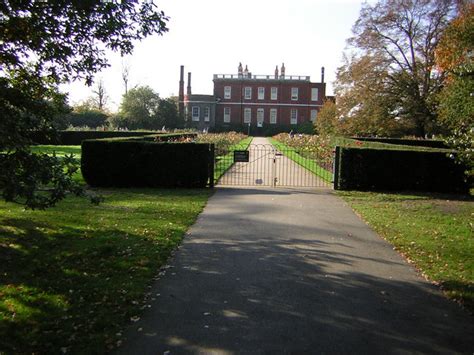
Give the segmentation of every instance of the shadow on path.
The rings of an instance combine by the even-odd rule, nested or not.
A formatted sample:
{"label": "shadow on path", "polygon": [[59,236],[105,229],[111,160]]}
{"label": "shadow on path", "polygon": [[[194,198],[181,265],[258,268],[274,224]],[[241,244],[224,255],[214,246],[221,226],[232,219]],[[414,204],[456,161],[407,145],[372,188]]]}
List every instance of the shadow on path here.
{"label": "shadow on path", "polygon": [[366,354],[417,353],[472,353],[474,329],[472,318],[455,304],[445,299],[437,289],[425,281],[385,242],[356,217],[342,201],[327,190],[288,190],[219,188],[189,234],[166,273],[151,292],[158,295],[152,309],[127,331],[128,342],[118,351],[123,354],[190,353],[362,353]]}

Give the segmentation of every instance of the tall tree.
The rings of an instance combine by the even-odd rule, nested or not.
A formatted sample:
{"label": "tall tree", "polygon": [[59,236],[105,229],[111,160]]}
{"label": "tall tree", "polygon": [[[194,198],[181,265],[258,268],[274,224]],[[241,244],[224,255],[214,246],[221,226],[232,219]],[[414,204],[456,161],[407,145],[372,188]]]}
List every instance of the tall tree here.
{"label": "tall tree", "polygon": [[[451,0],[382,0],[374,5],[367,4],[363,5],[360,15],[353,28],[353,37],[348,40],[356,54],[353,58],[357,61],[364,57],[371,57],[385,67],[386,74],[383,78],[384,82],[384,90],[381,94],[394,98],[392,116],[411,124],[417,136],[424,136],[436,130],[436,96],[442,87],[443,75],[436,70],[434,53],[440,37],[452,16],[454,7]],[[352,83],[356,87],[358,83]]]}
{"label": "tall tree", "polygon": [[121,71],[122,80],[124,83],[125,94],[129,93],[128,92],[128,88],[130,72],[130,64],[126,62],[122,61],[122,73]]}
{"label": "tall tree", "polygon": [[77,79],[83,79],[90,85],[96,73],[108,66],[106,50],[118,51],[123,55],[131,53],[135,42],[153,34],[162,34],[167,31],[166,23],[167,18],[151,1],[133,1],[109,2],[94,0],[53,1],[17,0],[5,0],[0,2],[0,114],[2,118],[0,124],[0,192],[6,200],[25,204],[34,208],[43,208],[54,204],[69,191],[78,192],[72,181],[71,176],[77,168],[70,159],[64,160],[30,153],[31,131],[43,130],[48,131],[52,128],[52,118],[65,108],[65,96],[58,93],[58,85]]}
{"label": "tall tree", "polygon": [[97,110],[101,111],[105,111],[107,102],[108,102],[108,98],[109,98],[105,88],[105,85],[102,79],[99,79],[96,84],[94,89],[93,90],[93,95],[94,93],[93,99],[96,106]]}
{"label": "tall tree", "polygon": [[436,50],[436,57],[438,68],[446,74],[445,85],[439,97],[440,102],[439,109],[440,118],[449,131],[449,137],[448,142],[458,151],[457,158],[466,165],[471,175],[474,175],[474,4],[468,2],[460,7],[459,14],[446,29]]}
{"label": "tall tree", "polygon": [[337,100],[337,111],[340,120],[339,131],[346,135],[369,136],[387,136],[394,135],[401,127],[400,119],[396,119],[397,114],[395,101],[392,95],[388,94],[390,87],[390,81],[388,69],[389,64],[382,56],[370,55],[366,55],[359,57],[345,58],[345,65],[338,68],[335,89]]}

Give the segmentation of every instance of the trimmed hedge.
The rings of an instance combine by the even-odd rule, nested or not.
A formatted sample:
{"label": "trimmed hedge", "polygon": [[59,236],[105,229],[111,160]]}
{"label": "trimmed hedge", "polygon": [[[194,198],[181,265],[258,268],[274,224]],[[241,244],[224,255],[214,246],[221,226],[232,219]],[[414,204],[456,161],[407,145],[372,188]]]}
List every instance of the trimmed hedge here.
{"label": "trimmed hedge", "polygon": [[450,147],[442,140],[412,139],[390,138],[383,138],[361,137],[353,137],[352,139],[361,141],[374,142],[407,146],[414,146],[434,148],[447,149]]}
{"label": "trimmed hedge", "polygon": [[449,158],[445,152],[437,152],[397,150],[386,150],[363,148],[350,148],[338,147],[336,151],[336,164],[335,189],[346,190],[396,190],[400,191],[407,190],[418,191],[460,193],[468,193],[470,185],[466,178],[464,166],[455,163],[453,159]]}
{"label": "trimmed hedge", "polygon": [[141,131],[137,132],[133,131],[59,131],[56,135],[48,136],[42,132],[37,132],[32,136],[32,140],[39,145],[81,145],[82,141],[88,139],[100,139],[120,137],[133,137],[150,135],[154,134],[158,134],[158,132],[148,131]]}
{"label": "trimmed hedge", "polygon": [[49,136],[42,132],[36,132],[32,134],[32,139],[36,145],[81,145],[82,141],[92,139],[122,138],[141,137],[145,140],[154,141],[152,140],[161,141],[168,141],[183,138],[194,138],[198,135],[195,133],[173,133],[165,134],[154,131],[59,131],[56,135]]}
{"label": "trimmed hedge", "polygon": [[211,144],[183,143],[159,143],[143,141],[111,140],[84,140],[82,144],[81,168],[85,180],[89,185],[97,187],[183,187],[196,188],[205,187],[208,183],[212,163]]}

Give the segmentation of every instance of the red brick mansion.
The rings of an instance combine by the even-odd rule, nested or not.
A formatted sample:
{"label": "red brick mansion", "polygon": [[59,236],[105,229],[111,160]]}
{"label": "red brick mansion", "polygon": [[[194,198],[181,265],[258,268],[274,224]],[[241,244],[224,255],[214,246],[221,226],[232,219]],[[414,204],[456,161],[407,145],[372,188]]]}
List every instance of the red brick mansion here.
{"label": "red brick mansion", "polygon": [[195,95],[191,93],[191,74],[188,72],[188,80],[187,95],[184,95],[184,67],[181,67],[180,92],[179,102],[180,112],[184,116],[188,126],[213,131],[223,131],[232,130],[256,133],[267,133],[272,134],[283,131],[296,130],[304,125],[308,126],[317,119],[318,112],[326,98],[326,85],[324,81],[324,67],[321,72],[321,82],[311,82],[309,76],[286,75],[286,70],[284,64],[280,68],[276,67],[273,75],[253,75],[247,68],[239,64],[237,74],[215,74],[213,79],[214,85],[213,95]]}

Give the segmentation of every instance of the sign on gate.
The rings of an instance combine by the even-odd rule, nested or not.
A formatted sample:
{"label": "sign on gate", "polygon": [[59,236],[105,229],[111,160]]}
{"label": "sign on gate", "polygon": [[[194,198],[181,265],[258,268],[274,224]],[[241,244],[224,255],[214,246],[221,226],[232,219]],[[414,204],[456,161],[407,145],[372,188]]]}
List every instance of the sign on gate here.
{"label": "sign on gate", "polygon": [[238,150],[234,151],[234,162],[249,162],[249,151],[247,150]]}

